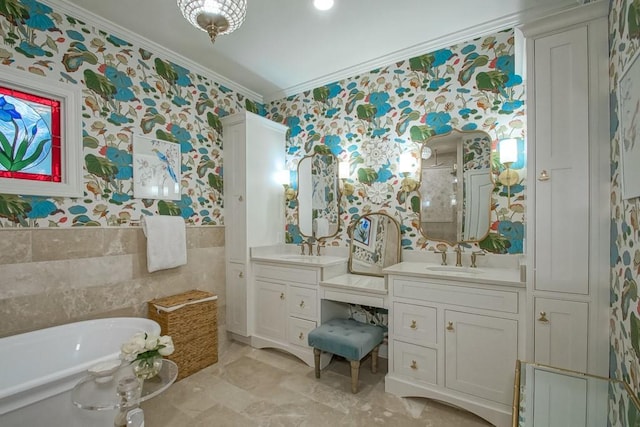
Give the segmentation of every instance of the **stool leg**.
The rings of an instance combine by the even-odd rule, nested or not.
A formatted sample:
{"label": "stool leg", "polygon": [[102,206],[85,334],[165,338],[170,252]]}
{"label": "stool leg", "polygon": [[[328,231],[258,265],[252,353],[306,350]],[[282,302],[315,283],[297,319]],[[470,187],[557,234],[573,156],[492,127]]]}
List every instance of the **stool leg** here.
{"label": "stool leg", "polygon": [[358,379],[359,375],[360,361],[350,361],[351,367],[351,390],[353,394],[357,393],[358,389]]}
{"label": "stool leg", "polygon": [[378,362],[379,348],[381,346],[376,346],[372,351],[371,371],[373,374],[377,373]]}
{"label": "stool leg", "polygon": [[320,378],[320,362],[321,350],[317,348],[314,348],[314,360],[315,372],[315,376],[316,378]]}

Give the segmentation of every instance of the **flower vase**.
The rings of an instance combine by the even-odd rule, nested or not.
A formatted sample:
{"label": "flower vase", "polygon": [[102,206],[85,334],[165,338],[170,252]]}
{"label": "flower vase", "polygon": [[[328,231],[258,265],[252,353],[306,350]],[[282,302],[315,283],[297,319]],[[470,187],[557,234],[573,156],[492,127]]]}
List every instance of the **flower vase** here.
{"label": "flower vase", "polygon": [[146,380],[152,378],[157,375],[160,371],[162,367],[163,358],[159,355],[150,357],[137,359],[132,362],[133,371],[136,377],[142,380]]}

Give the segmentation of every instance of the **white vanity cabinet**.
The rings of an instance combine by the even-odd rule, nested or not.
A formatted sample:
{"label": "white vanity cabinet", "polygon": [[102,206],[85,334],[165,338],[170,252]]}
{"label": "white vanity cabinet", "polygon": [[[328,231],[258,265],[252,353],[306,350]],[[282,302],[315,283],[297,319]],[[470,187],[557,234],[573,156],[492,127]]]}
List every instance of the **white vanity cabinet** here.
{"label": "white vanity cabinet", "polygon": [[444,401],[468,410],[499,426],[511,426],[511,412],[515,362],[524,352],[524,322],[525,290],[523,284],[512,286],[458,280],[454,278],[447,280],[402,273],[410,270],[419,271],[418,267],[405,262],[386,269],[392,313],[389,324],[389,372],[385,380],[386,391],[402,396],[420,396]]}
{"label": "white vanity cabinet", "polygon": [[527,57],[527,101],[532,107],[528,109],[528,192],[527,233],[528,346],[527,360],[604,376],[608,376],[609,338],[608,328],[609,176],[608,55],[607,2],[594,2],[521,27],[525,38]]}
{"label": "white vanity cabinet", "polygon": [[248,286],[252,274],[249,262],[249,246],[270,245],[283,242],[284,212],[283,190],[274,175],[285,166],[285,135],[287,127],[249,112],[241,112],[221,119],[223,126],[224,158],[225,255],[226,279],[226,329],[238,338],[248,337],[251,312],[249,308],[250,296]]}
{"label": "white vanity cabinet", "polygon": [[310,366],[314,364],[312,348],[307,345],[307,334],[320,324],[318,285],[323,276],[331,276],[341,274],[346,270],[346,261],[330,266],[325,267],[262,261],[253,261],[252,266],[254,274],[253,287],[253,303],[254,321],[251,345],[257,348],[277,348],[288,352],[298,357]]}

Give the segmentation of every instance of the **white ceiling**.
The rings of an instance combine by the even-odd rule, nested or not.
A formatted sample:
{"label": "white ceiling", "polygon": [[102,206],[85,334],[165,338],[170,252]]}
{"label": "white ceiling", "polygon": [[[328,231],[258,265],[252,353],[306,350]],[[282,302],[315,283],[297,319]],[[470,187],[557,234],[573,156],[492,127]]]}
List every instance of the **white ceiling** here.
{"label": "white ceiling", "polygon": [[499,29],[505,28],[578,4],[577,0],[454,0],[445,1],[425,0],[335,0],[334,8],[326,12],[315,11],[310,0],[248,0],[247,21],[232,34],[219,37],[213,46],[207,34],[192,27],[182,16],[174,0],[48,0],[78,18],[95,19],[97,15],[110,23],[99,22],[106,29],[131,41],[123,29],[129,30],[148,40],[146,44],[159,45],[212,72],[214,77],[221,77],[221,83],[229,85],[240,92],[268,102],[366,71]]}

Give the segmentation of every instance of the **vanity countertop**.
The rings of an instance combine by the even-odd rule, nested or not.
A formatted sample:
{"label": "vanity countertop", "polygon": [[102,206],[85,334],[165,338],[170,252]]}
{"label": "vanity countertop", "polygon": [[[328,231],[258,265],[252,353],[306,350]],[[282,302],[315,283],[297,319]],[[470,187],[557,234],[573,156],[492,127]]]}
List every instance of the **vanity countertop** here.
{"label": "vanity countertop", "polygon": [[250,252],[252,261],[271,262],[282,264],[304,266],[325,267],[343,264],[347,265],[348,255],[345,250],[327,247],[322,249],[325,254],[319,255],[304,255],[300,254],[300,248],[295,245],[282,244],[278,245],[251,247]]}
{"label": "vanity countertop", "polygon": [[496,285],[521,287],[525,287],[525,283],[520,280],[520,269],[512,268],[486,267],[471,268],[469,267],[443,266],[437,263],[421,262],[402,262],[386,268],[382,272],[386,274],[404,275],[425,278],[452,280],[459,282],[467,282]]}
{"label": "vanity countertop", "polygon": [[379,294],[386,295],[388,292],[386,286],[384,277],[369,276],[350,274],[345,274],[343,275],[337,276],[319,283],[322,286],[342,289],[345,290],[350,290],[374,294]]}
{"label": "vanity countertop", "polygon": [[275,254],[252,255],[251,260],[254,261],[275,262],[276,263],[303,266],[325,267],[334,265],[345,264],[347,263],[347,258],[343,257],[327,255],[322,255],[318,256],[314,255],[297,255],[288,253],[282,254]]}

